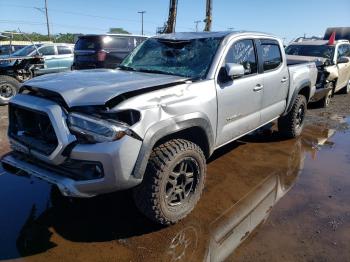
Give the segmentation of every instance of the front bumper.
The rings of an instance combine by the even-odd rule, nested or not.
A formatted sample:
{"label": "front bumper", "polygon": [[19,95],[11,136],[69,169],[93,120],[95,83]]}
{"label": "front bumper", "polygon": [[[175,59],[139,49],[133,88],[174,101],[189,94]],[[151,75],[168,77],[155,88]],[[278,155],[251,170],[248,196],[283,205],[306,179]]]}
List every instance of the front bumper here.
{"label": "front bumper", "polygon": [[[24,145],[10,137],[10,141],[13,152],[4,156],[1,161],[6,172],[13,173],[20,171],[39,178],[58,186],[62,193],[67,196],[78,197],[91,197],[97,195],[131,188],[141,183],[142,179],[134,177],[133,170],[143,141],[138,140],[127,135],[117,141],[91,144],[76,144],[76,138],[70,132],[66,124],[66,113],[55,103],[41,98],[25,95],[17,95],[10,103],[16,105],[46,113],[50,119],[58,139],[58,146],[49,156],[41,154],[33,149]],[[93,179],[89,178],[82,180],[76,177],[70,171],[63,171],[58,167],[71,160],[73,161],[82,161],[95,162],[101,164],[103,172],[103,177]],[[80,177],[85,175],[82,169]],[[46,165],[40,165],[42,161]],[[41,162],[36,163],[35,159]],[[69,150],[65,150],[71,147],[73,147]]]}
{"label": "front bumper", "polygon": [[97,144],[78,144],[71,150],[70,159],[85,161],[94,161],[102,164],[104,175],[102,178],[87,180],[75,180],[70,174],[62,175],[62,172],[55,172],[55,165],[48,164],[50,169],[33,164],[33,161],[27,161],[25,157],[17,157],[25,154],[14,151],[6,155],[1,159],[2,165],[5,171],[12,174],[16,174],[20,171],[58,186],[63,195],[74,197],[91,197],[102,194],[127,189],[134,187],[143,181],[142,179],[136,178],[132,175],[133,168],[137,158],[141,145],[141,141],[128,137],[124,137],[120,141]]}
{"label": "front bumper", "polygon": [[50,183],[58,186],[63,195],[67,196],[78,197],[91,197],[95,195],[81,192],[77,189],[75,185],[75,181],[72,179],[60,176],[54,173],[26,162],[22,160],[17,159],[14,154],[9,153],[5,156],[1,160],[3,168],[6,172],[19,174],[17,173],[23,172],[26,174],[31,175],[46,181]]}

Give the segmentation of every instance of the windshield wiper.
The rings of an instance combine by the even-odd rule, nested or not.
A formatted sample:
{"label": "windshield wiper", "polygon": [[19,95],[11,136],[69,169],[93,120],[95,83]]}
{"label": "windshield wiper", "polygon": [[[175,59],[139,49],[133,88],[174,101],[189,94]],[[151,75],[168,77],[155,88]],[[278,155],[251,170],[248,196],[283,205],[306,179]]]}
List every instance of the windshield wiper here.
{"label": "windshield wiper", "polygon": [[128,66],[120,65],[116,68],[123,70],[130,71],[136,71],[136,69],[132,67]]}
{"label": "windshield wiper", "polygon": [[138,72],[152,73],[159,74],[173,75],[177,75],[175,74],[171,74],[173,73],[166,72],[159,70],[152,69],[148,69],[140,68],[142,69],[137,69]]}

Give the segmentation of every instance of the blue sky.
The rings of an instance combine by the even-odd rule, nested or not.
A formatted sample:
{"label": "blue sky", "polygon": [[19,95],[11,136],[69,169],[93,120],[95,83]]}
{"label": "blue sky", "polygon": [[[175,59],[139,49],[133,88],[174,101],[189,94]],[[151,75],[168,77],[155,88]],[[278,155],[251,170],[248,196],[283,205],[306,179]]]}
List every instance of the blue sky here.
{"label": "blue sky", "polygon": [[[302,35],[322,35],[328,26],[350,26],[350,0],[248,0],[244,1],[232,0],[213,0],[213,30],[226,30],[233,27],[237,30],[250,30],[268,32],[289,40]],[[141,18],[137,11],[145,10],[144,23],[145,33],[151,35],[155,33],[157,26],[162,26],[167,19],[169,0],[97,0],[93,1],[87,0],[48,0],[48,6],[52,33],[66,32],[77,33],[106,33],[110,27],[121,27],[135,34],[140,34],[141,28]],[[0,31],[17,29],[19,27],[22,31],[46,33],[45,15],[33,7],[44,7],[44,0],[0,0]],[[205,0],[178,0],[178,11],[176,31],[195,31],[194,20],[204,20],[205,10]],[[203,29],[205,23],[199,23],[199,29]]]}

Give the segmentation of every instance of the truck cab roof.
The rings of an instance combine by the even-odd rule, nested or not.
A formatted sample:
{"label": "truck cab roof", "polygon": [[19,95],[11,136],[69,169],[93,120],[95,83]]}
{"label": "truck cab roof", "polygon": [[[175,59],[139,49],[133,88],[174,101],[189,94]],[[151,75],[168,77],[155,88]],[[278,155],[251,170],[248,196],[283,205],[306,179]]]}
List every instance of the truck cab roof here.
{"label": "truck cab roof", "polygon": [[167,34],[158,35],[153,37],[154,38],[168,40],[180,41],[183,40],[189,40],[207,38],[223,38],[228,36],[241,35],[250,35],[252,34],[262,36],[275,38],[275,36],[268,34],[259,32],[241,31],[219,31],[215,32],[182,32]]}

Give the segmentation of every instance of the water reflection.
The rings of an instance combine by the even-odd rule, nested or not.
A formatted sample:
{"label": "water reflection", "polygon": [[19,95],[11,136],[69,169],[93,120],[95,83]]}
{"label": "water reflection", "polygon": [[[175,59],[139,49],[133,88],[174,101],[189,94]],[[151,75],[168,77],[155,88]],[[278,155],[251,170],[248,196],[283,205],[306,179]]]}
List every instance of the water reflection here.
{"label": "water reflection", "polygon": [[[304,165],[305,154],[309,152],[315,156],[322,144],[332,145],[327,141],[334,131],[316,127],[308,127],[300,139],[281,141],[275,133],[265,132],[242,139],[240,143],[234,143],[220,150],[212,160],[208,167],[207,185],[202,198],[192,214],[178,224],[168,227],[160,227],[147,220],[137,211],[128,192],[121,192],[98,197],[93,199],[64,199],[57,190],[39,182],[32,184],[25,178],[15,178],[27,196],[37,186],[36,198],[21,199],[16,192],[1,192],[1,196],[5,196],[20,209],[26,207],[17,212],[4,212],[5,201],[0,197],[1,222],[14,220],[6,230],[9,239],[0,239],[0,259],[24,257],[29,261],[37,258],[30,255],[39,255],[44,258],[54,260],[56,255],[68,259],[73,250],[82,250],[93,261],[95,256],[109,258],[118,256],[130,261],[204,261],[223,261],[261,224],[266,220],[275,204],[292,189]],[[16,250],[3,248],[15,245]],[[0,181],[0,187],[4,187],[4,182]],[[8,175],[3,175],[8,181]],[[46,250],[51,250],[50,255]]]}
{"label": "water reflection", "polygon": [[[315,158],[320,147],[325,144],[332,145],[328,140],[335,132],[334,130],[324,129],[316,127],[311,127],[305,130],[303,137],[293,142],[284,148],[280,144],[278,147],[279,151],[273,146],[273,151],[277,154],[261,154],[261,148],[256,148],[255,154],[260,154],[259,162],[251,162],[250,165],[258,167],[259,176],[261,181],[230,207],[224,211],[207,226],[209,240],[206,245],[204,256],[192,248],[188,248],[190,243],[197,243],[201,237],[198,232],[192,233],[195,227],[182,229],[172,240],[171,243],[176,242],[179,247],[182,242],[182,248],[178,247],[178,253],[176,255],[172,243],[169,247],[168,254],[168,261],[187,261],[191,260],[206,261],[223,261],[229,257],[240,244],[244,241],[262,224],[266,221],[271,212],[274,205],[291,190],[304,166],[305,153],[308,152]],[[248,137],[242,140],[242,142],[255,140],[255,142],[261,142],[264,140],[261,132],[258,137]],[[278,141],[277,137],[273,138],[272,134],[264,133],[270,137],[268,139]],[[229,198],[230,195],[221,194],[222,199]],[[275,167],[271,170],[262,168],[262,166],[266,167],[270,166]],[[180,238],[184,241],[175,241]],[[228,157],[230,153],[222,157]],[[264,175],[261,174],[267,171]]]}
{"label": "water reflection", "polygon": [[274,171],[264,179],[246,195],[216,219],[209,225],[211,238],[207,255],[207,261],[222,261],[228,257],[257,227],[267,219],[273,207],[292,187],[296,181],[300,171],[303,167],[304,160],[304,156],[302,152],[301,142],[299,139],[295,144],[285,162],[286,168],[285,172],[279,171]]}

